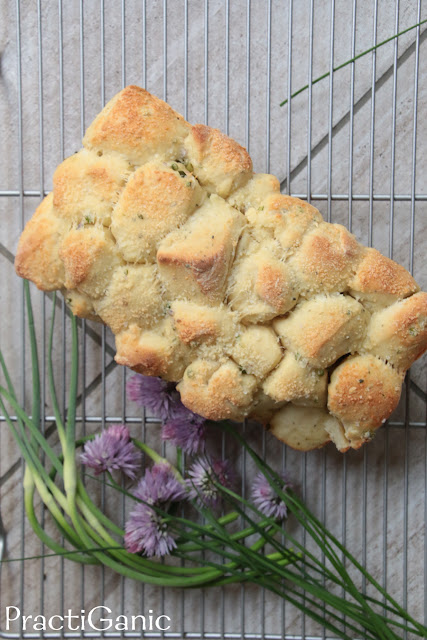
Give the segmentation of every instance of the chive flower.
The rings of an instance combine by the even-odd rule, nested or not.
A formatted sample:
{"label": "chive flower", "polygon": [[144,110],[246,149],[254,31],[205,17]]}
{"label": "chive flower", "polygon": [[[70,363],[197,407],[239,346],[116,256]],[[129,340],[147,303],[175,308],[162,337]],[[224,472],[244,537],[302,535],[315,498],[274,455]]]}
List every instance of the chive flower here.
{"label": "chive flower", "polygon": [[148,408],[153,414],[163,422],[162,433],[162,440],[169,441],[176,446],[182,448],[186,453],[193,454],[200,452],[204,449],[205,419],[194,413],[183,405],[174,383],[166,382],[158,378],[137,374],[129,379],[127,383],[127,397],[139,406]]}
{"label": "chive flower", "polygon": [[187,489],[185,485],[178,480],[171,467],[167,462],[161,462],[153,465],[151,469],[147,469],[142,477],[133,493],[140,500],[144,503],[150,505],[156,505],[163,508],[172,502],[178,502],[185,498],[187,494]]}
{"label": "chive flower", "polygon": [[169,554],[177,546],[174,536],[169,532],[167,523],[163,517],[152,509],[146,508],[142,505],[139,505],[131,512],[130,517],[126,525],[126,531],[124,540],[126,549],[132,553],[142,553],[148,557],[154,556],[159,557]]}
{"label": "chive flower", "polygon": [[176,546],[175,538],[169,530],[167,519],[152,507],[157,507],[163,511],[167,511],[173,504],[187,498],[187,487],[178,480],[168,464],[164,463],[156,463],[151,470],[147,469],[134,492],[135,497],[141,500],[130,513],[129,518],[125,526],[125,535],[124,540],[126,549],[132,553],[142,553],[149,557],[155,556],[159,557],[169,554]]}
{"label": "chive flower", "polygon": [[95,470],[95,476],[106,471],[110,472],[118,470],[122,472],[131,479],[134,480],[141,464],[141,453],[135,446],[130,438],[130,433],[128,427],[123,424],[114,424],[95,436],[93,440],[87,441],[80,456],[81,462],[87,466]]}
{"label": "chive flower", "polygon": [[185,452],[191,455],[198,453],[204,450],[205,440],[205,419],[189,410],[183,404],[177,409],[172,418],[166,421],[162,428],[162,439],[170,442],[177,447],[181,448]]}
{"label": "chive flower", "polygon": [[140,407],[144,407],[150,410],[160,420],[165,421],[173,415],[177,408],[181,404],[179,394],[176,390],[174,384],[169,382],[164,381],[159,378],[136,374],[127,381],[126,389],[128,398]]}
{"label": "chive flower", "polygon": [[[256,476],[252,485],[251,496],[254,503],[260,512],[269,517],[279,520],[283,520],[287,515],[287,507],[285,503],[275,491],[264,475],[260,470]],[[283,483],[282,490],[285,491],[292,486],[288,479],[287,474],[282,475]]]}
{"label": "chive flower", "polygon": [[213,508],[217,507],[221,501],[221,490],[217,485],[219,484],[227,488],[231,488],[235,482],[235,473],[229,461],[225,460],[214,459],[210,460],[205,456],[196,460],[189,469],[187,482],[190,492],[190,498],[196,499],[202,506]]}

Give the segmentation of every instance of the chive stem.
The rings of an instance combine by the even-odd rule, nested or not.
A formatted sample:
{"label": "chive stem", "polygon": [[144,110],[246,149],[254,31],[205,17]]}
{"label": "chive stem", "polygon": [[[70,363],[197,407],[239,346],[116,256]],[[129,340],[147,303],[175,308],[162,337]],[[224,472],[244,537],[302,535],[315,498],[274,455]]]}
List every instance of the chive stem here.
{"label": "chive stem", "polygon": [[[331,72],[335,72],[351,64],[382,46],[407,33],[412,30],[421,26],[427,22],[427,18],[403,30],[376,44],[344,62],[333,68]],[[290,95],[291,100],[309,88],[309,84],[308,83]],[[323,74],[311,82],[311,86],[330,76],[330,71],[328,71]],[[279,106],[281,107],[288,103],[288,99],[284,99]]]}

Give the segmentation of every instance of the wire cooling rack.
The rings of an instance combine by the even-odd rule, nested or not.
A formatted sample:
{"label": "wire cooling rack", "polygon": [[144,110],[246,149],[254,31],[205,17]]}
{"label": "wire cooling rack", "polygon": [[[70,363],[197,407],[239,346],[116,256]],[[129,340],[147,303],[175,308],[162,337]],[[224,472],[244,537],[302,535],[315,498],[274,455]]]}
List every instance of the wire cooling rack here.
{"label": "wire cooling rack", "polygon": [[[424,290],[427,286],[426,145],[426,32],[423,24],[335,72],[333,68],[426,18],[420,1],[258,0],[40,0],[29,2],[2,0],[0,30],[0,101],[3,157],[0,169],[2,298],[1,341],[21,399],[31,403],[28,346],[23,309],[23,288],[12,267],[18,235],[43,196],[50,190],[55,165],[79,148],[85,128],[110,97],[127,84],[137,84],[167,100],[191,122],[204,122],[222,129],[250,149],[256,170],[278,174],[284,192],[306,198],[320,209],[327,220],[347,225],[363,243],[375,246],[410,269]],[[120,578],[101,568],[82,568],[63,558],[23,559],[47,553],[25,522],[21,490],[24,467],[2,417],[0,433],[0,530],[0,552],[4,557],[0,577],[0,637],[135,637],[268,639],[325,638],[325,632],[284,601],[252,586],[192,591],[157,589]],[[246,433],[272,464],[286,466],[309,505],[393,595],[421,619],[427,619],[426,468],[426,359],[420,360],[407,377],[400,407],[370,445],[342,457],[331,447],[304,455],[281,448],[260,430],[247,425]],[[159,447],[158,426],[150,416],[138,412],[125,398],[126,371],[113,363],[113,340],[104,327],[82,322],[81,373],[78,419],[82,434],[91,432],[110,422],[129,422],[134,434]],[[171,618],[169,631],[37,631],[14,624],[7,629],[5,607],[17,606],[24,615],[64,615],[70,608],[74,614],[101,605],[111,608],[112,615],[165,614]],[[69,329],[64,303],[58,300],[55,358],[57,384],[65,407]],[[45,371],[46,329],[52,306],[51,297],[32,291],[44,375]],[[54,421],[44,381],[42,426],[55,443]],[[112,499],[105,487],[99,497],[108,510]],[[238,460],[243,475],[251,470],[244,459]],[[227,456],[228,442],[220,443],[221,453]],[[292,94],[306,84],[308,88],[292,99]],[[330,72],[320,83],[313,80]]]}

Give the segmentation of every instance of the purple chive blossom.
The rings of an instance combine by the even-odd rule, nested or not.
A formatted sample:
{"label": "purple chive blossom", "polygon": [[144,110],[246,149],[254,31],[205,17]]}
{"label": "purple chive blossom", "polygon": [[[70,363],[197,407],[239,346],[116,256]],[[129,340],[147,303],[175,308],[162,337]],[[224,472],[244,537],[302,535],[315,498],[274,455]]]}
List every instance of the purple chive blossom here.
{"label": "purple chive blossom", "polygon": [[122,424],[113,424],[107,429],[96,435],[94,439],[86,442],[82,453],[80,457],[82,463],[94,469],[96,475],[106,471],[111,472],[118,469],[134,481],[141,464],[141,453],[130,440],[129,428]]}
{"label": "purple chive blossom", "polygon": [[[285,502],[279,497],[262,472],[259,472],[254,480],[251,493],[253,502],[260,512],[269,517],[280,520],[284,519],[287,515],[287,508]],[[292,486],[284,473],[282,477],[283,481],[282,491],[285,491]]]}
{"label": "purple chive blossom", "polygon": [[153,509],[149,508],[142,504],[138,504],[131,513],[125,528],[125,546],[128,551],[132,553],[144,553],[147,557],[155,556],[160,557],[168,554],[177,546],[174,538],[168,531],[167,523],[163,520],[161,515],[156,513]]}
{"label": "purple chive blossom", "polygon": [[133,494],[143,502],[152,505],[156,505],[162,508],[171,502],[176,502],[184,499],[187,495],[187,487],[177,479],[170,467],[167,463],[155,463],[151,470],[147,469],[144,475],[139,482]]}
{"label": "purple chive blossom", "polygon": [[129,379],[127,386],[127,394],[129,399],[142,407],[146,407],[164,423],[162,430],[162,438],[172,442],[175,446],[180,447],[187,453],[192,454],[202,451],[204,447],[204,439],[205,431],[204,426],[205,420],[200,416],[194,413],[183,405],[174,383],[169,383],[157,378],[143,376],[138,374]]}
{"label": "purple chive blossom", "polygon": [[165,423],[162,428],[162,439],[171,442],[177,447],[182,448],[187,454],[194,454],[204,449],[205,427],[205,419],[189,410],[182,404],[181,409],[177,411],[174,416]]}
{"label": "purple chive blossom", "polygon": [[165,463],[156,463],[151,470],[147,470],[133,494],[143,502],[137,504],[135,508],[131,513],[125,527],[125,548],[132,553],[143,553],[147,556],[162,556],[171,552],[176,546],[174,536],[168,531],[168,526],[162,515],[148,505],[156,506],[166,511],[171,503],[179,501],[187,497],[187,488],[176,478],[169,465]]}
{"label": "purple chive blossom", "polygon": [[159,378],[145,376],[138,374],[129,379],[127,383],[127,397],[141,407],[145,407],[151,411],[156,417],[164,421],[173,415],[177,405],[180,404],[179,394],[176,390],[174,384],[164,381]]}
{"label": "purple chive blossom", "polygon": [[235,481],[235,474],[230,464],[227,460],[209,460],[206,458],[200,458],[193,463],[188,472],[190,477],[187,481],[190,491],[190,497],[198,500],[199,504],[207,507],[214,508],[219,505],[221,498],[221,491],[215,484],[219,484],[227,488],[231,488]]}

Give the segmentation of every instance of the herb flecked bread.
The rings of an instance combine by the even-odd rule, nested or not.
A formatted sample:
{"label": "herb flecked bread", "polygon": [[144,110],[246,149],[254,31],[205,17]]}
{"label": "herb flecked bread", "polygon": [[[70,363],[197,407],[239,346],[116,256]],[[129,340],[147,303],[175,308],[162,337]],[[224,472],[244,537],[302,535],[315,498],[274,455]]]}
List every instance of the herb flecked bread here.
{"label": "herb flecked bread", "polygon": [[116,336],[116,361],[139,372],[177,382],[184,405],[212,420],[253,417],[268,425],[277,437],[296,449],[309,450],[332,440],[341,451],[362,446],[398,405],[404,373],[427,348],[427,297],[406,270],[374,249],[364,248],[342,225],[325,223],[317,210],[306,202],[281,194],[275,176],[253,173],[251,160],[245,149],[219,131],[203,125],[192,126],[164,102],[135,86],[129,86],[113,98],[86,131],[82,150],[65,160],[54,173],[53,190],[43,201],[20,237],[15,263],[17,274],[34,282],[41,290],[61,289],[74,315],[106,323]]}

